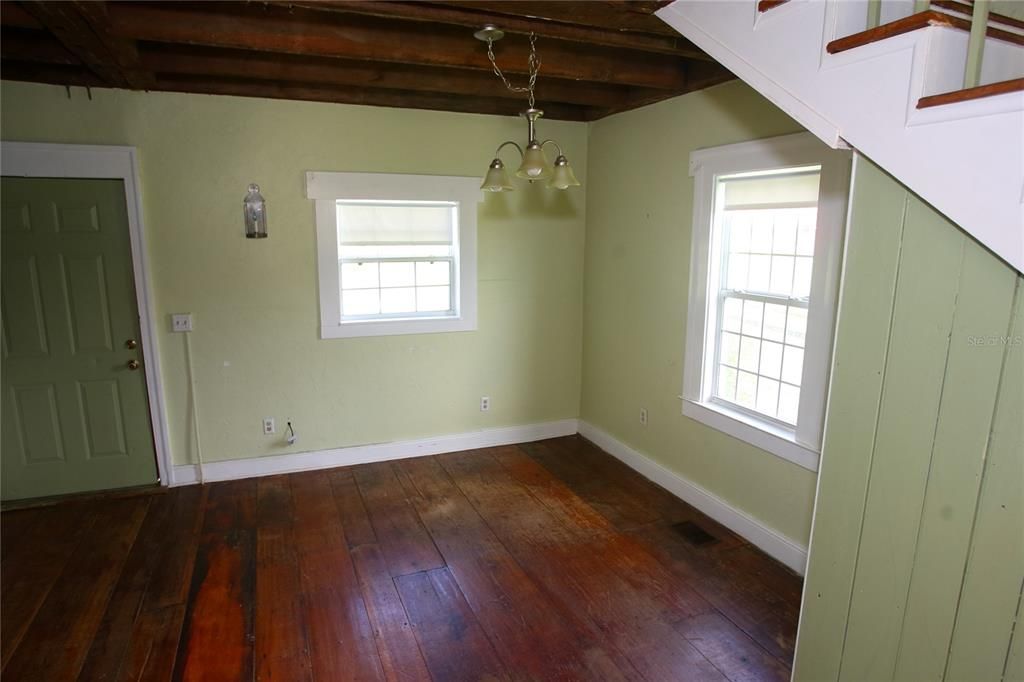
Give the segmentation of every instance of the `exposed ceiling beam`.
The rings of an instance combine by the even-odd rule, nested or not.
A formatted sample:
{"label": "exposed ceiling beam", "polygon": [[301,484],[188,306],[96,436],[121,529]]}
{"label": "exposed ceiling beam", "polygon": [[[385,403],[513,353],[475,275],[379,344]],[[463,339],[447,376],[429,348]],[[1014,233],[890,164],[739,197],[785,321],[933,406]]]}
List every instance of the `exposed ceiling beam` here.
{"label": "exposed ceiling beam", "polygon": [[637,11],[622,12],[622,5],[631,10],[635,2],[615,3],[592,0],[584,2],[575,2],[532,0],[450,0],[430,3],[489,12],[502,15],[539,18],[624,32],[631,31],[659,34],[670,36],[677,35],[676,31],[646,10],[651,9],[651,2],[637,3]]}
{"label": "exposed ceiling beam", "polygon": [[106,49],[129,85],[135,89],[147,89],[152,87],[152,75],[140,65],[135,41],[118,37],[112,34],[109,29],[109,19],[107,11],[107,2],[76,0],[73,4]]}
{"label": "exposed ceiling beam", "polygon": [[[525,95],[508,91],[492,73],[463,69],[417,66],[226,49],[151,43],[143,43],[140,47],[142,66],[158,75],[186,75],[237,78],[254,78],[282,82],[369,87],[497,98],[517,101],[505,105],[510,114],[526,106]],[[540,80],[537,90],[539,106],[544,107],[551,101],[614,109],[639,93],[655,97],[666,97],[665,91],[641,89],[556,79]]]}
{"label": "exposed ceiling beam", "polygon": [[[503,101],[485,98],[427,93],[419,93],[373,88],[333,87],[317,85],[301,85],[252,80],[182,76],[161,76],[156,81],[156,90],[182,92],[327,102],[387,107],[422,109],[498,115],[514,115]],[[560,120],[584,121],[596,118],[603,112],[597,109],[556,103],[545,107],[545,118]]]}
{"label": "exposed ceiling beam", "polygon": [[[467,31],[456,27],[436,25],[424,32],[416,22],[396,22],[373,17],[272,6],[239,13],[238,8],[254,9],[252,5],[184,2],[167,5],[120,3],[110,4],[111,32],[122,38],[368,60],[491,70],[483,46]],[[541,45],[542,79],[552,77],[681,91],[686,88],[685,59],[668,55],[622,50],[612,53],[602,47],[550,40]],[[495,46],[503,69],[511,73],[522,73],[527,65],[528,41],[507,39]]]}
{"label": "exposed ceiling beam", "polygon": [[65,48],[60,42],[44,31],[29,30],[4,26],[0,31],[0,53],[4,61],[3,66],[6,70],[8,60],[71,65],[81,65],[81,61]]}
{"label": "exposed ceiling beam", "polygon": [[75,4],[64,2],[45,2],[41,0],[29,0],[22,3],[23,8],[50,31],[62,45],[108,85],[115,87],[128,87],[129,82],[116,63],[108,49],[83,19]]}
{"label": "exposed ceiling beam", "polygon": [[367,0],[282,0],[273,3],[322,11],[335,11],[424,22],[438,23],[476,28],[486,23],[497,22],[506,33],[528,34],[532,32],[538,36],[604,46],[662,53],[704,60],[712,60],[709,56],[680,35],[653,34],[587,27],[545,19],[529,19],[508,15],[496,19],[494,13],[471,8],[452,7],[422,2],[383,2]]}

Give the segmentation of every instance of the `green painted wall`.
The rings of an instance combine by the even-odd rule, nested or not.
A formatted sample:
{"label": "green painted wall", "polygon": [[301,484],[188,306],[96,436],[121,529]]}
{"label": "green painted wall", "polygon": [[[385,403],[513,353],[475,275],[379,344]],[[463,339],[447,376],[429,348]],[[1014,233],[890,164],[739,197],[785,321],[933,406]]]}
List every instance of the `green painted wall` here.
{"label": "green painted wall", "polygon": [[[188,412],[183,336],[168,332],[170,313],[193,312],[196,326],[193,336],[204,457],[215,460],[370,443],[577,417],[580,388],[581,307],[585,194],[581,189],[565,193],[521,185],[513,195],[488,195],[479,212],[479,328],[477,332],[330,340],[319,340],[313,204],[304,197],[304,174],[308,169],[482,176],[499,141],[526,134],[518,118],[212,96],[93,90],[91,102],[79,88],[68,98],[63,87],[6,83],[2,84],[2,133],[5,140],[134,145],[139,149],[144,212],[174,462],[185,463],[194,456]],[[258,182],[268,202],[269,240],[247,240],[242,237],[241,202],[249,182]],[[543,121],[541,133],[558,139],[586,184],[586,125]],[[260,433],[262,417],[293,418],[301,440],[295,448]],[[490,413],[477,409],[482,394],[492,398]]]}
{"label": "green painted wall", "polygon": [[1020,680],[1024,671],[1024,635],[1012,636],[1024,575],[1024,279],[870,162],[857,158],[846,261],[818,497],[795,667],[795,680]]}
{"label": "green painted wall", "polygon": [[[590,127],[584,309],[583,381],[581,418],[708,490],[800,544],[806,544],[810,528],[816,474],[681,415],[680,399],[689,274],[693,181],[688,175],[688,157],[692,150],[800,131],[798,124],[739,81],[735,81],[598,121]],[[649,409],[649,426],[639,424],[640,408]]]}

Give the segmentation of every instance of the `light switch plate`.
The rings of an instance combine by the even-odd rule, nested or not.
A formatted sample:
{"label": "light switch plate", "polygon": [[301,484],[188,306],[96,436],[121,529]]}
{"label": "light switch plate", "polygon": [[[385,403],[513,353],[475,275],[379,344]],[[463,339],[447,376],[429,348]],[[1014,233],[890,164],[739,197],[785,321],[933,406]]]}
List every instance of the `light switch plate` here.
{"label": "light switch plate", "polygon": [[193,325],[192,316],[189,312],[184,314],[172,314],[172,331],[177,332],[189,332],[193,330]]}

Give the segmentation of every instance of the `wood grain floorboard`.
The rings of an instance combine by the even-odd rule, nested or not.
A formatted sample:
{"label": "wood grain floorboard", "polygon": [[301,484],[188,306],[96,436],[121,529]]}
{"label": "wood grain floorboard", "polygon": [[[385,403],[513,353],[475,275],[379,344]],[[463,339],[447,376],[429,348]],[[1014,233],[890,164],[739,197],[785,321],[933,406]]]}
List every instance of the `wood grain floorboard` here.
{"label": "wood grain floorboard", "polygon": [[575,610],[563,610],[547,597],[480,516],[434,457],[404,460],[396,463],[420,516],[431,533],[471,608],[508,670],[521,678],[546,680],[629,680],[640,679],[632,665],[606,640],[601,632],[581,620]]}
{"label": "wood grain floorboard", "polygon": [[295,538],[295,514],[290,483],[287,476],[273,476],[258,479],[257,490],[255,624],[255,648],[256,676],[258,680],[293,680],[297,682],[311,682],[312,678],[306,622],[306,598],[301,588]]}
{"label": "wood grain floorboard", "polygon": [[509,680],[508,675],[465,600],[454,578],[445,567],[430,571],[405,575],[394,579],[433,679],[466,682],[474,680]]}
{"label": "wood grain floorboard", "polygon": [[[368,681],[554,680],[730,680],[734,682],[782,680],[789,676],[802,584],[800,578],[706,516],[639,475],[579,436],[515,446],[175,489],[145,496],[82,498],[0,513],[0,658],[3,680],[226,680]],[[673,526],[689,521],[713,537],[702,545]]]}
{"label": "wood grain floorboard", "polygon": [[306,600],[306,613],[312,669],[314,680],[376,681],[385,679],[373,632],[346,542],[329,476],[321,472],[310,472],[291,476],[291,485],[295,508],[296,542],[302,594]]}
{"label": "wood grain floorboard", "polygon": [[107,502],[98,510],[95,520],[70,557],[60,576],[50,590],[4,670],[4,680],[51,680],[56,682],[76,679],[98,629],[123,566],[146,514],[150,499],[141,497]]}
{"label": "wood grain floorboard", "polygon": [[490,451],[459,453],[439,457],[456,483],[531,576],[545,587],[550,598],[562,602],[565,608],[579,608],[597,628],[601,629],[646,679],[670,679],[675,676],[690,680],[720,680],[724,678],[712,664],[671,626],[674,621],[691,613],[673,611],[671,601],[653,590],[630,581],[616,570],[609,560],[613,558],[612,538],[596,520],[556,516],[510,475],[493,456],[516,446]]}
{"label": "wood grain floorboard", "polygon": [[255,480],[242,480],[211,486],[205,507],[205,517],[194,568],[185,621],[176,659],[175,680],[253,680],[254,672],[256,545],[255,533],[257,485]]}

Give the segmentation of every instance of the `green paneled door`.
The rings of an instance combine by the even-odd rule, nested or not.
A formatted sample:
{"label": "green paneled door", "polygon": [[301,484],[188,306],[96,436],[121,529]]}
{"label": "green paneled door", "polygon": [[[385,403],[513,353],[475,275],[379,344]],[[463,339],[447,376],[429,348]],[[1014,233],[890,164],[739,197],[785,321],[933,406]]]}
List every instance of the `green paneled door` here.
{"label": "green paneled door", "polygon": [[0,487],[4,501],[156,483],[157,475],[139,333],[124,189],[120,180],[3,178],[0,186],[2,278],[2,376],[2,442]]}

